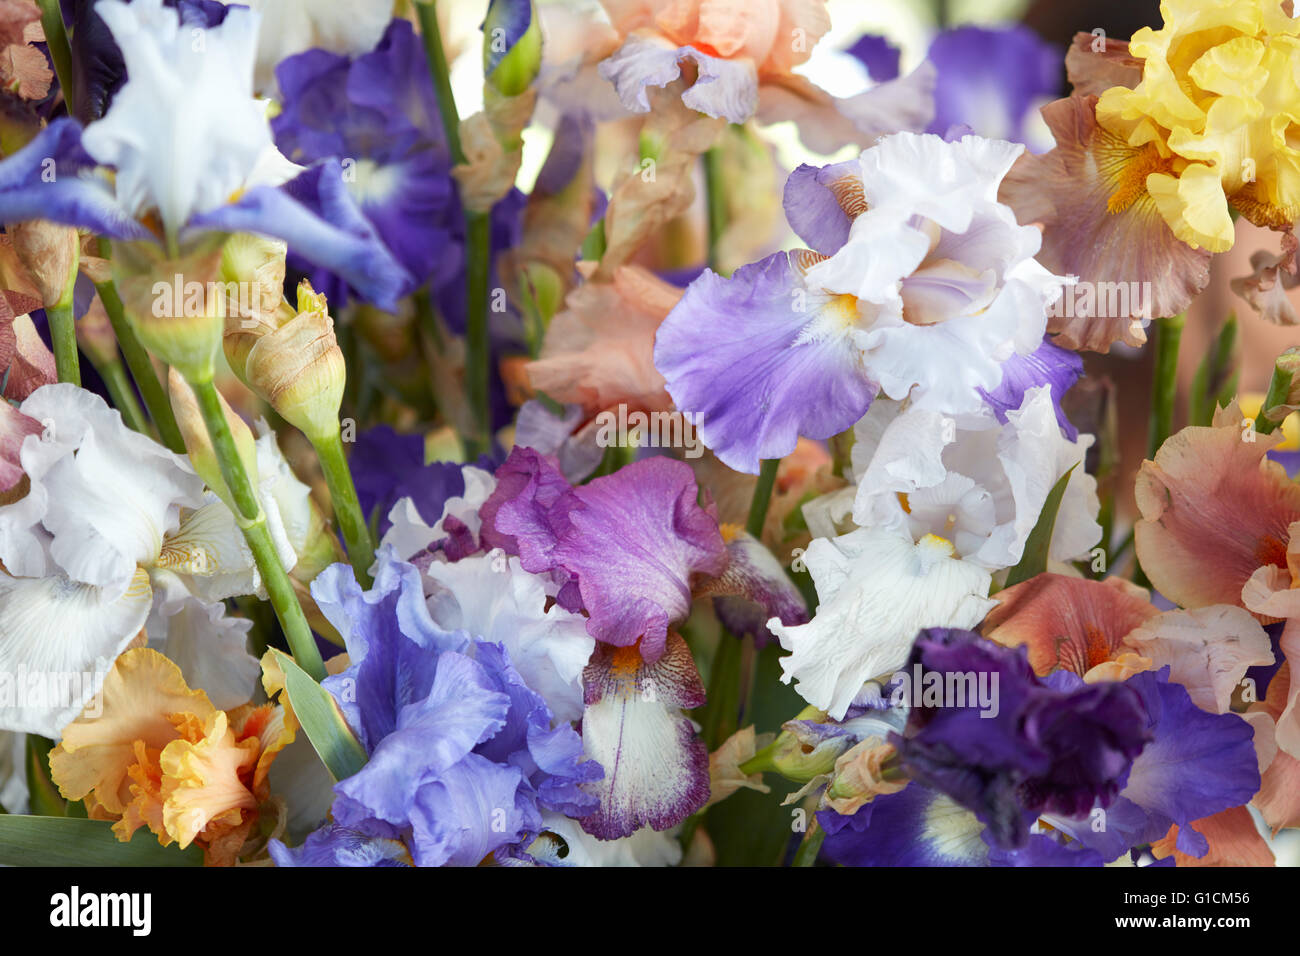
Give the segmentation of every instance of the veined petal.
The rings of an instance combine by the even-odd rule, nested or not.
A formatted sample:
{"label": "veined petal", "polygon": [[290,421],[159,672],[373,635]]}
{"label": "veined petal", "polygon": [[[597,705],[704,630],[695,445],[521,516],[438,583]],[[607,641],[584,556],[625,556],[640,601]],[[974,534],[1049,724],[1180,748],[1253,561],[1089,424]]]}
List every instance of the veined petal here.
{"label": "veined petal", "polygon": [[669,636],[663,655],[653,663],[645,662],[636,647],[615,648],[602,644],[584,674],[586,708],[583,719],[583,741],[586,754],[607,770],[603,780],[585,786],[600,799],[600,809],[580,821],[584,830],[601,839],[628,837],[645,825],[661,831],[677,824],[706,803],[709,796],[708,751],[682,710],[702,705],[705,693],[686,643],[675,634]]}
{"label": "veined petal", "polygon": [[1217,427],[1188,427],[1169,438],[1151,461],[1143,462],[1134,490],[1142,518],[1136,525],[1136,549],[1140,561],[1156,590],[1183,607],[1242,603],[1242,590],[1258,567],[1270,565],[1286,568],[1290,523],[1300,519],[1300,486],[1288,480],[1282,466],[1267,459],[1265,454],[1281,437],[1251,434],[1252,441],[1244,441],[1240,413],[1222,413],[1216,419]]}
{"label": "veined petal", "polygon": [[849,333],[859,314],[851,297],[824,295],[802,286],[789,253],[779,253],[738,270],[730,280],[707,271],[694,282],[660,328],[655,344],[655,362],[678,409],[695,416],[702,441],[733,469],[757,474],[760,460],[784,457],[794,449],[799,435],[822,440],[846,429],[866,411],[877,390]]}
{"label": "veined petal", "polygon": [[138,569],[126,588],[111,595],[99,588],[56,575],[43,578],[14,578],[0,571],[0,602],[5,610],[0,622],[0,698],[7,698],[0,707],[0,728],[30,732],[57,739],[66,724],[79,714],[99,691],[113,661],[139,633],[148,616],[152,595],[147,574]]}
{"label": "veined petal", "polygon": [[1160,612],[1150,603],[1148,592],[1116,576],[1101,582],[1046,572],[995,594],[996,605],[981,625],[981,634],[1007,647],[1027,646],[1031,666],[1040,677],[1064,668],[1082,677],[1093,668],[1117,657],[1128,634]]}
{"label": "veined petal", "polygon": [[1274,659],[1268,635],[1251,614],[1238,606],[1214,605],[1208,607],[1165,612],[1144,622],[1124,638],[1124,643],[1152,661],[1155,669],[1170,666],[1170,679],[1186,688],[1193,702],[1202,710],[1220,714],[1228,712],[1233,694],[1250,667],[1272,664]]}
{"label": "veined petal", "polygon": [[[1209,281],[1209,251],[1189,246],[1174,236],[1145,189],[1144,163],[1153,163],[1154,146],[1135,148],[1097,126],[1094,96],[1074,96],[1045,106],[1042,114],[1056,138],[1057,147],[1043,156],[1023,155],[1004,180],[1000,198],[1014,209],[1021,223],[1040,223],[1044,227],[1043,244],[1038,260],[1054,273],[1075,276],[1097,295],[1076,297],[1052,317],[1050,328],[1067,347],[1107,351],[1115,340],[1138,346],[1147,338],[1137,319],[1177,315]],[[1129,202],[1112,212],[1110,202],[1123,191]],[[1110,290],[1137,290],[1139,295],[1110,296]]]}

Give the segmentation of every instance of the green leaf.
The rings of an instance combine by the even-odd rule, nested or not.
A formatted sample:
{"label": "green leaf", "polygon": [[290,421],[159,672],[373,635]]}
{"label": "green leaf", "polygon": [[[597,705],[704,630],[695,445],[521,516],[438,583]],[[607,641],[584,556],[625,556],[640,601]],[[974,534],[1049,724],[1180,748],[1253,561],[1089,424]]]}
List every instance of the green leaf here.
{"label": "green leaf", "polygon": [[178,846],[162,847],[151,832],[140,832],[128,843],[118,841],[108,821],[44,816],[0,815],[0,864],[15,866],[62,867],[110,866],[117,867],[149,866],[153,867],[202,866],[203,850],[195,844],[182,851]]}
{"label": "green leaf", "polygon": [[1050,491],[1036,525],[1028,536],[1021,560],[1008,574],[1005,587],[1010,587],[1029,579],[1046,570],[1051,541],[1060,504],[1076,463],[1060,478]]}
{"label": "green leaf", "polygon": [[29,802],[32,812],[38,815],[63,817],[66,813],[66,803],[60,794],[50,775],[48,755],[54,745],[52,741],[34,734],[28,734],[26,743],[27,777],[29,793]]}
{"label": "green leaf", "polygon": [[296,716],[321,759],[336,781],[352,776],[362,768],[368,760],[365,750],[350,729],[330,693],[316,682],[289,657],[277,649],[271,649],[285,677],[285,691]]}

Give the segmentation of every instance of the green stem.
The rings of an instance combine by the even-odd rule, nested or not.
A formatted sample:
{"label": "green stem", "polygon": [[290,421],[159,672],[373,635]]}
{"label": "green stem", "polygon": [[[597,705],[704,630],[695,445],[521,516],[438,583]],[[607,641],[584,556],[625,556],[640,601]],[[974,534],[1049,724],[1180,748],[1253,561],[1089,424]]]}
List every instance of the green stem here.
{"label": "green stem", "polygon": [[268,527],[266,518],[238,451],[214,384],[209,382],[191,383],[224,479],[238,510],[235,516],[253,556],[263,582],[297,664],[318,682],[325,677],[324,666],[311,631],[288,576],[280,560]]}
{"label": "green stem", "polygon": [[114,406],[121,414],[126,424],[133,430],[142,434],[149,435],[149,428],[143,412],[138,402],[125,368],[120,360],[115,357],[109,361],[98,363],[91,361],[104,383]]}
{"label": "green stem", "polygon": [[808,830],[795,855],[793,867],[810,867],[814,866],[826,835],[814,816]]}
{"label": "green stem", "polygon": [[449,69],[437,19],[436,0],[421,2],[414,3],[421,29],[440,114],[454,164],[463,164],[465,159],[459,136],[460,121],[449,78]]}
{"label": "green stem", "polygon": [[708,217],[708,263],[715,272],[722,274],[719,259],[719,244],[727,226],[727,214],[728,208],[723,167],[723,157],[721,148],[716,146],[703,153],[703,165]]}
{"label": "green stem", "polygon": [[68,382],[80,386],[81,380],[72,301],[48,306],[46,310],[55,359],[58,378],[60,382]]}
{"label": "green stem", "polygon": [[[110,321],[124,359],[151,419],[157,428],[163,444],[176,454],[186,454],[185,444],[167,394],[156,374],[152,361],[125,316],[123,305],[113,282],[108,280],[95,286]],[[106,258],[112,254],[108,242],[100,239],[100,255]]]}
{"label": "green stem", "polygon": [[[467,455],[471,461],[491,448],[490,409],[488,403],[489,354],[487,317],[491,234],[489,213],[465,209],[466,232],[467,338],[466,374],[468,399],[478,434],[465,436]],[[453,163],[460,166],[466,161],[459,135],[460,120],[449,78],[449,70],[437,17],[437,4],[431,0],[415,4],[442,121]]]}
{"label": "green stem", "polygon": [[761,538],[779,465],[779,459],[769,459],[761,461],[761,469],[755,489],[746,526],[748,533],[757,539]]}
{"label": "green stem", "polygon": [[467,456],[471,461],[491,449],[491,426],[488,390],[490,367],[490,352],[488,322],[489,275],[490,267],[490,219],[487,213],[466,211],[467,246],[467,313],[466,368],[467,392],[477,434],[466,436]]}
{"label": "green stem", "polygon": [[330,436],[313,442],[321,464],[338,523],[343,535],[349,559],[358,580],[364,588],[369,588],[372,582],[369,570],[374,561],[374,544],[356,493],[355,485],[346,460],[339,431],[335,430]]}
{"label": "green stem", "polygon": [[1158,450],[1171,433],[1177,388],[1177,365],[1181,336],[1185,321],[1184,314],[1159,320],[1155,344],[1155,371],[1153,379],[1152,403],[1148,447],[1148,457],[1153,458]]}
{"label": "green stem", "polygon": [[70,114],[74,112],[76,96],[74,87],[75,77],[72,66],[73,61],[59,0],[38,0],[41,14],[41,22],[48,49],[65,103]]}
{"label": "green stem", "polygon": [[1260,434],[1269,434],[1279,426],[1284,418],[1276,421],[1267,416],[1268,411],[1277,406],[1287,404],[1293,377],[1290,371],[1275,365],[1269,388],[1261,406],[1255,424],[1255,431]]}

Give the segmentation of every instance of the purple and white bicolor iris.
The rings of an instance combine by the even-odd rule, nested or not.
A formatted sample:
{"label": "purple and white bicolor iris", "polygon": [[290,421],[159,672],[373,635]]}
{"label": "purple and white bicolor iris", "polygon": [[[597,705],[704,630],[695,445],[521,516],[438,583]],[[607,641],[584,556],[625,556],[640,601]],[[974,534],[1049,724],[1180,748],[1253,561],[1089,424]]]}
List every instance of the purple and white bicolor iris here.
{"label": "purple and white bicolor iris", "polygon": [[154,241],[176,254],[204,233],[251,232],[284,239],[303,257],[337,272],[375,303],[390,308],[414,286],[411,276],[389,253],[347,192],[340,163],[330,160],[302,170],[274,149],[263,103],[252,97],[253,59],[260,17],[247,8],[233,7],[196,42],[177,11],[158,0],[101,0],[94,9],[106,23],[123,55],[128,75],[104,116],[84,127],[68,117],[54,121],[29,144],[0,165],[0,221],[11,223],[38,218],[86,228],[112,239]]}
{"label": "purple and white bicolor iris", "polygon": [[899,133],[864,151],[858,160],[817,171],[801,167],[787,182],[786,206],[791,223],[810,250],[775,254],[724,279],[708,271],[693,283],[656,335],[655,361],[679,410],[699,414],[701,439],[731,468],[756,474],[761,459],[780,458],[792,451],[799,436],[824,439],[847,429],[865,413],[878,392],[920,408],[952,415],[978,413],[1003,380],[1003,365],[1015,356],[1029,356],[1042,346],[1049,308],[1065,283],[1032,259],[1041,244],[1038,230],[1018,225],[1011,210],[996,200],[998,185],[1024,147],[970,136],[949,144],[937,136]]}

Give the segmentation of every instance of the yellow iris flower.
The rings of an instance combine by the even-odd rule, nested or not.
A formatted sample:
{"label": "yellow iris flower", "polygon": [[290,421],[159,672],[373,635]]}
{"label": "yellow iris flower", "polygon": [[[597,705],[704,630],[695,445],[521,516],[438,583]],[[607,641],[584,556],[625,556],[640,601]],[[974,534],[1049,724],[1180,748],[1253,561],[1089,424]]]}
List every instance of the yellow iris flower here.
{"label": "yellow iris flower", "polygon": [[[1131,38],[1130,55],[1144,60],[1143,78],[1136,88],[1116,87],[1106,90],[1096,106],[1097,123],[1134,149],[1131,173],[1144,176],[1145,189],[1178,239],[1219,253],[1232,247],[1234,235],[1230,206],[1254,224],[1274,228],[1289,226],[1300,212],[1300,20],[1287,15],[1282,0],[1162,0],[1162,29],[1143,28]],[[1120,212],[1134,200],[1134,190],[1121,188],[1109,199],[1111,212]]]}

